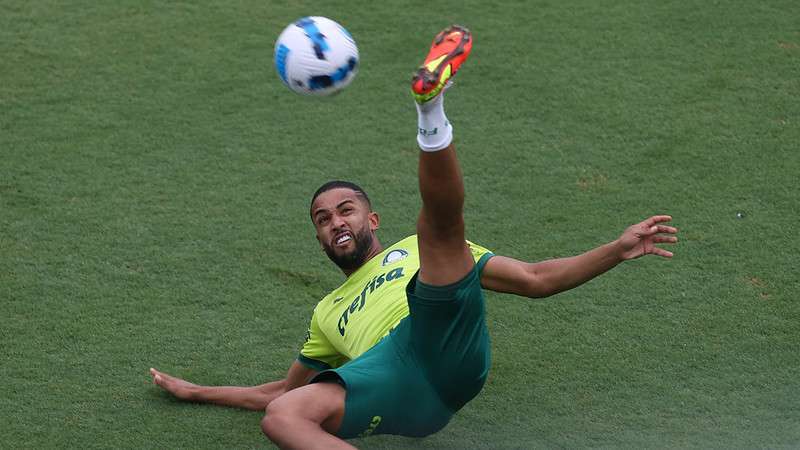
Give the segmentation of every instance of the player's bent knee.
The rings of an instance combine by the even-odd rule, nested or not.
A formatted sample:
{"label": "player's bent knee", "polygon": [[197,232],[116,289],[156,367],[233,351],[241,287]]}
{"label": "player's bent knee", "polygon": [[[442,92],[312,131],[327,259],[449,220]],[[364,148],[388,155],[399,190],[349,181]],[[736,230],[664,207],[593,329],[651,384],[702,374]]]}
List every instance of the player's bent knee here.
{"label": "player's bent knee", "polygon": [[343,388],[337,384],[329,383],[317,383],[294,390],[280,396],[268,404],[265,410],[266,414],[261,423],[262,430],[270,439],[283,434],[294,425],[303,422],[313,422],[331,434],[335,434],[339,427],[343,418],[345,393]]}
{"label": "player's bent knee", "polygon": [[286,402],[283,397],[278,397],[268,404],[265,410],[265,415],[261,422],[262,431],[268,436],[274,435],[281,430],[286,428],[287,425],[292,422],[292,414],[290,404]]}
{"label": "player's bent knee", "polygon": [[280,412],[270,411],[268,406],[267,413],[261,421],[261,428],[263,433],[269,438],[274,440],[281,431],[282,430],[286,430],[291,422],[290,418]]}

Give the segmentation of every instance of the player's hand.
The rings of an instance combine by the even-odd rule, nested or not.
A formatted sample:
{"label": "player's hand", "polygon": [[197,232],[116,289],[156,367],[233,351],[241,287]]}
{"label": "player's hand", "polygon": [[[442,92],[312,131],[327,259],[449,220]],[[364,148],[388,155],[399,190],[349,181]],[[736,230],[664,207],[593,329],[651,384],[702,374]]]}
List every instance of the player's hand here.
{"label": "player's hand", "polygon": [[674,235],[678,232],[677,228],[666,225],[662,225],[662,223],[671,221],[673,217],[666,215],[656,215],[629,227],[625,230],[618,240],[622,252],[621,257],[625,260],[634,259],[649,254],[669,258],[673,257],[673,253],[658,247],[654,244],[675,244],[679,239]]}
{"label": "player's hand", "polygon": [[171,376],[165,373],[160,372],[151,367],[150,372],[154,383],[177,398],[183,400],[193,400],[194,390],[197,386],[182,379]]}

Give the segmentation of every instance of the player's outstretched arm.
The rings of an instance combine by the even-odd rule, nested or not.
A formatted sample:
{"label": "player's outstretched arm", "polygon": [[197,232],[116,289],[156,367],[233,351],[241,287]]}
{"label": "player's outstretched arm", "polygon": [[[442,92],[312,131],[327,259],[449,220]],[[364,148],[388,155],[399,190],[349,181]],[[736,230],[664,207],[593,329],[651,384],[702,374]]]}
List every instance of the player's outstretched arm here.
{"label": "player's outstretched arm", "polygon": [[285,379],[250,387],[226,386],[203,386],[194,384],[151,368],[150,372],[154,383],[177,398],[182,400],[203,403],[210,403],[223,406],[227,406],[259,411],[264,411],[270,402],[284,393],[306,384],[318,372],[303,365],[295,360],[287,374]]}
{"label": "player's outstretched arm", "polygon": [[618,239],[577,256],[555,259],[534,263],[528,263],[501,256],[490,258],[483,271],[481,281],[484,288],[495,291],[535,298],[547,297],[576,287],[609,270],[625,260],[633,259],[650,254],[670,259],[674,254],[655,245],[677,243],[677,228],[662,224],[673,219],[666,215],[656,215],[627,228]]}

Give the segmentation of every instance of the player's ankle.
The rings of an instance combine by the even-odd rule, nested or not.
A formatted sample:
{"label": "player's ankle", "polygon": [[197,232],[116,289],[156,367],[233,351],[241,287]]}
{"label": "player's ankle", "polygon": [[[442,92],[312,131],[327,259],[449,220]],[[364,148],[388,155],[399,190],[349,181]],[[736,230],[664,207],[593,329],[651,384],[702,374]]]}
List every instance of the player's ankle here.
{"label": "player's ankle", "polygon": [[447,148],[451,143],[453,138],[452,127],[448,121],[443,126],[437,127],[431,130],[425,130],[420,128],[418,132],[417,141],[418,145],[422,151],[429,152],[435,152]]}
{"label": "player's ankle", "polygon": [[438,151],[448,147],[452,140],[452,128],[444,112],[443,101],[443,93],[435,98],[423,104],[415,103],[418,114],[418,128],[417,141],[421,150],[428,152]]}

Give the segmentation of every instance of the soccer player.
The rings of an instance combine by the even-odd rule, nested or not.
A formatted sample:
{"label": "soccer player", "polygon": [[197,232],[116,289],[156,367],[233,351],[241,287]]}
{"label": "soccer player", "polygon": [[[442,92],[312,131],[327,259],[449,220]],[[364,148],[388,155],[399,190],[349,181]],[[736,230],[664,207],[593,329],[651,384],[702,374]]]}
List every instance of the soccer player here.
{"label": "soccer player", "polygon": [[670,216],[653,216],[626,229],[618,239],[574,257],[530,263],[495,255],[484,248],[465,240],[463,213],[464,187],[452,140],[452,128],[443,111],[443,94],[448,82],[470,53],[472,42],[470,31],[454,25],[437,34],[427,59],[412,80],[412,90],[418,110],[419,184],[423,205],[417,222],[417,234],[384,248],[375,234],[381,222],[365,191],[351,182],[335,181],[321,185],[312,198],[310,212],[320,246],[348,279],[316,304],[305,343],[284,379],[252,387],[198,386],[154,369],[150,371],[156,384],[180,399],[267,411],[261,425],[266,436],[282,448],[307,449],[354,448],[343,439],[373,434],[428,435],[442,429],[456,412],[480,392],[490,368],[490,344],[486,325],[482,288],[529,297],[545,297],[578,286],[626,260],[650,254],[669,258],[673,254],[653,244],[677,242],[676,229],[665,224]]}

